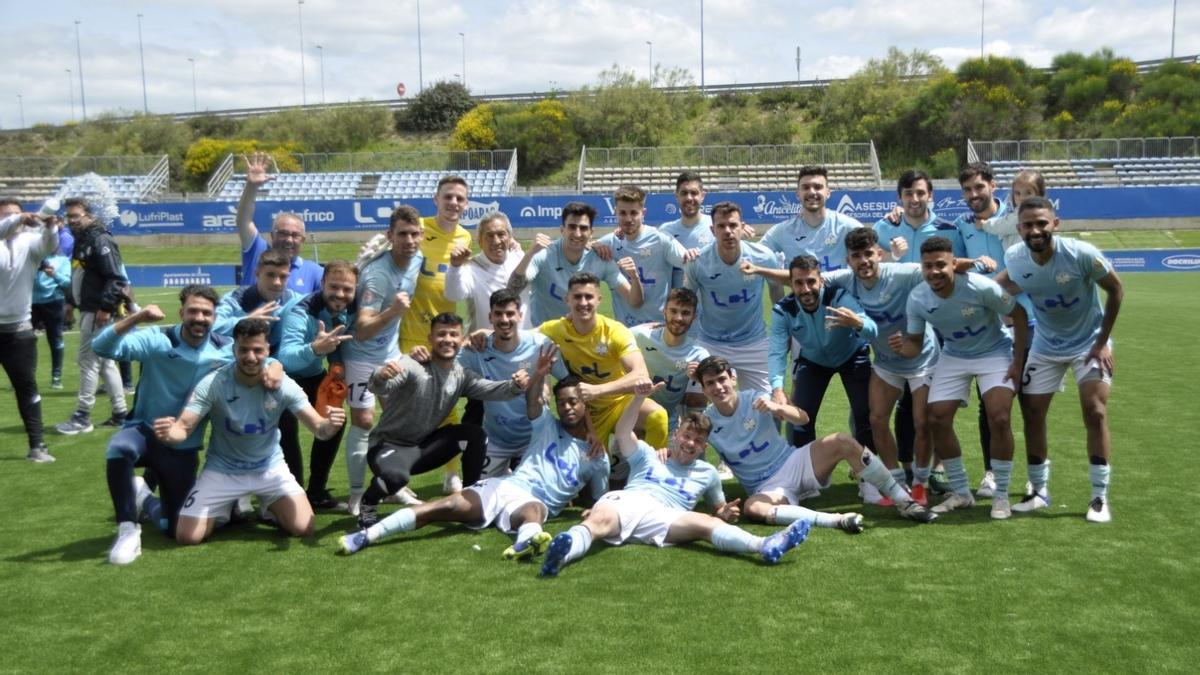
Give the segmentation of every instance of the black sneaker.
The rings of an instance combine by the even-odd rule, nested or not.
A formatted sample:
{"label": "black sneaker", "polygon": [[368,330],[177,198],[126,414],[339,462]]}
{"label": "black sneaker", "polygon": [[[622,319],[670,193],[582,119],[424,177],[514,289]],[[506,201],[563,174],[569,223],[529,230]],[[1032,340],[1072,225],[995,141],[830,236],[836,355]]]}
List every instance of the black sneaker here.
{"label": "black sneaker", "polygon": [[125,423],[128,413],[114,413],[100,425],[103,427],[121,428]]}
{"label": "black sneaker", "polygon": [[357,519],[358,526],[362,529],[366,529],[378,523],[380,519],[377,505],[372,505],[362,504]]}
{"label": "black sneaker", "polygon": [[328,489],[313,493],[307,494],[308,501],[314,510],[345,510],[346,504],[335,499]]}

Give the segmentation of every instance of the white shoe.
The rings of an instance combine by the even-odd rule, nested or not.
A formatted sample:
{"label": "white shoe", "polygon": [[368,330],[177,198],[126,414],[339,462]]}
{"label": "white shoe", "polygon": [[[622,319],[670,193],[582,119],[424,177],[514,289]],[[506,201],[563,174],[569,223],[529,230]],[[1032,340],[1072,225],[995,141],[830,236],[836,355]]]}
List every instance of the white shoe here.
{"label": "white shoe", "polygon": [[990,514],[992,519],[1002,520],[1010,518],[1012,514],[1009,498],[997,497],[992,501]]}
{"label": "white shoe", "polygon": [[406,506],[415,506],[425,503],[409,487],[405,486],[395,493],[386,497],[381,501],[388,503],[398,504]]}
{"label": "white shoe", "polygon": [[1102,497],[1097,497],[1092,499],[1086,512],[1086,521],[1096,523],[1107,523],[1111,521],[1111,517],[1106,498]]}
{"label": "white shoe", "polygon": [[144,504],[146,500],[152,493],[142,476],[134,476],[133,480],[133,484],[135,492],[135,519],[140,521]]}
{"label": "white shoe", "polygon": [[993,472],[987,470],[976,491],[976,497],[981,498],[991,498],[995,495],[996,484]]}
{"label": "white shoe", "polygon": [[1012,505],[1011,511],[1015,512],[1022,513],[1043,509],[1049,507],[1051,502],[1047,491],[1042,492],[1027,494],[1019,503]]}
{"label": "white shoe", "polygon": [[871,505],[879,505],[885,499],[876,486],[861,480],[859,482],[859,493],[863,503]]}
{"label": "white shoe", "polygon": [[719,479],[722,481],[726,481],[733,480],[735,477],[730,467],[722,460],[717,467]]}
{"label": "white shoe", "polygon": [[357,517],[360,513],[364,492],[360,491],[356,492],[352,491],[349,496],[347,504],[347,511],[349,515]]}
{"label": "white shoe", "polygon": [[975,505],[975,501],[973,497],[968,494],[964,495],[959,493],[952,493],[945,500],[931,509],[935,513],[943,514],[955,510],[971,508]]}
{"label": "white shoe", "polygon": [[235,507],[238,515],[248,518],[254,511],[253,503],[250,496],[247,495],[242,497],[237,500]]}
{"label": "white shoe", "polygon": [[[444,477],[442,488],[443,495],[450,495],[458,493],[463,489],[463,483],[461,477],[456,473],[447,471]],[[417,503],[421,503],[419,500]]]}
{"label": "white shoe", "polygon": [[135,522],[120,522],[118,528],[118,533],[115,541],[108,554],[108,560],[110,564],[119,565],[128,565],[138,558],[141,552],[141,527]]}

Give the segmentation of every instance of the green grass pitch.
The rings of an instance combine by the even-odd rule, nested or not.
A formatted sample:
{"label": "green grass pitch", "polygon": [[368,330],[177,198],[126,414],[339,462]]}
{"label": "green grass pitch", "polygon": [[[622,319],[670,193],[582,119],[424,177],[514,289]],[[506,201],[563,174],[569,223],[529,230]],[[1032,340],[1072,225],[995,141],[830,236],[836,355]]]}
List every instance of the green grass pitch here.
{"label": "green grass pitch", "polygon": [[[1115,333],[1117,370],[1110,411],[1114,451],[1111,525],[1095,526],[1082,519],[1089,494],[1083,432],[1074,389],[1057,397],[1050,419],[1053,509],[992,523],[984,501],[972,511],[953,513],[926,527],[900,520],[892,510],[860,506],[846,471],[837,471],[831,490],[807,505],[821,509],[864,509],[868,530],[857,537],[822,529],[775,567],[717,552],[707,543],[658,551],[647,546],[597,547],[554,580],[538,579],[535,565],[501,561],[506,536],[437,525],[389,540],[348,559],[334,555],[336,537],[353,526],[348,515],[318,514],[317,536],[305,541],[287,539],[264,525],[234,525],[200,547],[181,548],[146,528],[141,559],[123,569],[104,563],[114,530],[102,459],[109,429],[74,438],[47,434],[57,464],[29,465],[12,392],[0,379],[0,620],[0,672],[228,672],[243,671],[562,672],[1047,671],[1190,671],[1196,661],[1197,599],[1194,457],[1199,386],[1187,345],[1200,333],[1200,274],[1127,274],[1126,299]],[[44,340],[39,371],[47,426],[66,419],[74,406],[74,335],[68,337],[66,391],[51,391]],[[981,473],[973,408],[959,416],[959,430],[973,483]],[[840,430],[846,418],[845,398],[835,383],[821,417],[823,433]],[[138,299],[175,311],[174,290],[144,289]],[[425,499],[436,496],[441,474],[426,474],[413,485]],[[579,520],[578,510],[569,510],[546,528],[560,532]],[[340,455],[331,480],[335,494],[346,494]],[[93,417],[104,420],[109,404],[100,398]],[[1024,481],[1023,460],[1018,458],[1014,486]]]}

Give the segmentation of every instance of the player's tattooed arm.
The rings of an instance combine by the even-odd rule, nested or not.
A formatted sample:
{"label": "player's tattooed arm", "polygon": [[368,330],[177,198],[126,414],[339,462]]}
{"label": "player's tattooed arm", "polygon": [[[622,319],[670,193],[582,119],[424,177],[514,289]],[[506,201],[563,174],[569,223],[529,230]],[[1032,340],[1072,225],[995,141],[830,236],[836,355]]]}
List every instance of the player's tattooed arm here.
{"label": "player's tattooed arm", "polygon": [[550,246],[551,240],[547,235],[538,233],[534,241],[513,270],[506,285],[510,291],[519,292],[525,288],[528,284],[527,271],[533,259],[540,251],[544,250]]}

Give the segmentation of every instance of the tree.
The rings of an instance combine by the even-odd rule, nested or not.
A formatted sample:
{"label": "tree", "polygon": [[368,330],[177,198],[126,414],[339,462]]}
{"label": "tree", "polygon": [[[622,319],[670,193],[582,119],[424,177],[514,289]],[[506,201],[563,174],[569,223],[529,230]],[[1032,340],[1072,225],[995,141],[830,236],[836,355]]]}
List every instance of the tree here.
{"label": "tree", "polygon": [[460,117],[476,105],[466,87],[459,82],[440,81],[418,94],[407,107],[396,113],[396,127],[402,131],[429,132],[447,131],[452,130]]}
{"label": "tree", "polygon": [[579,141],[567,116],[567,111],[563,102],[555,99],[543,99],[530,106],[497,110],[495,118],[496,142],[499,147],[516,147],[522,175],[532,180],[557,170],[566,161],[575,156],[578,151]]}

